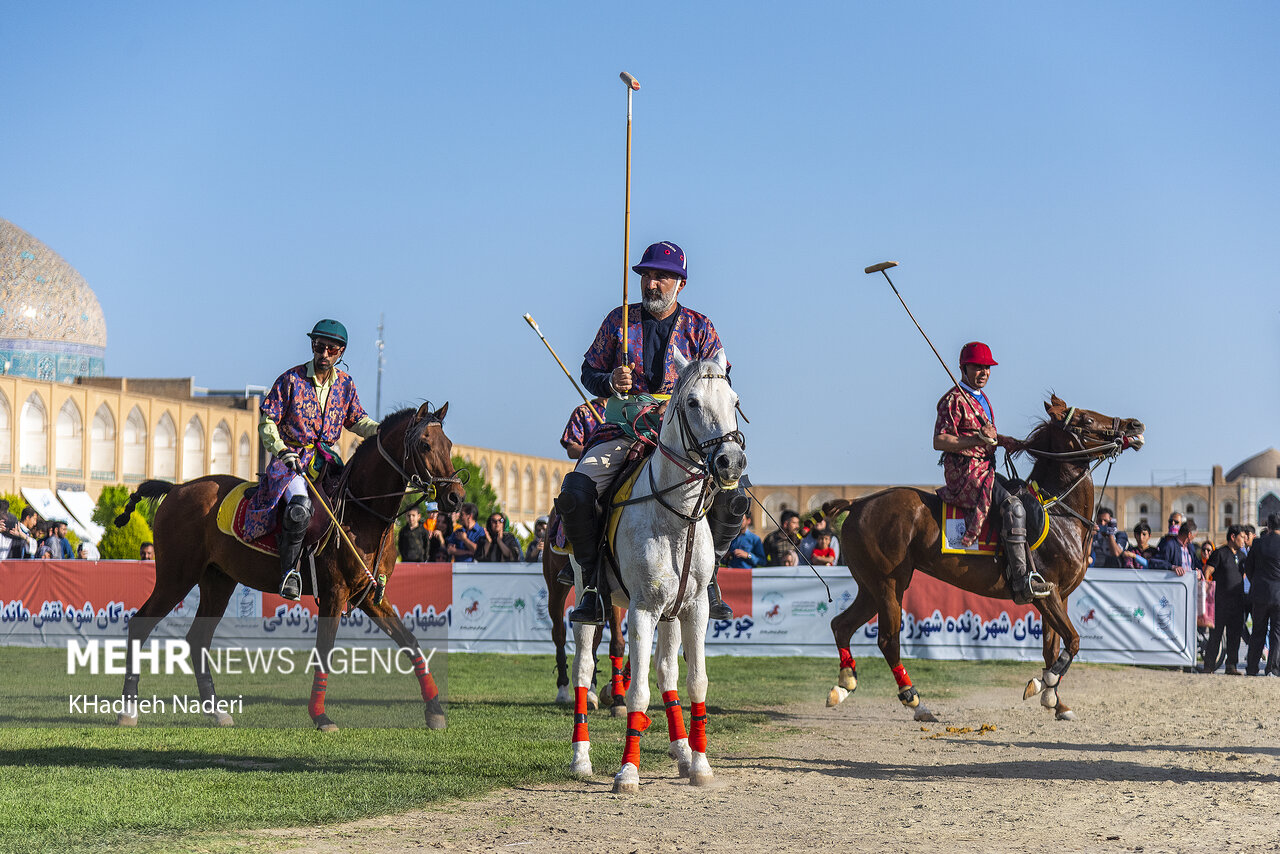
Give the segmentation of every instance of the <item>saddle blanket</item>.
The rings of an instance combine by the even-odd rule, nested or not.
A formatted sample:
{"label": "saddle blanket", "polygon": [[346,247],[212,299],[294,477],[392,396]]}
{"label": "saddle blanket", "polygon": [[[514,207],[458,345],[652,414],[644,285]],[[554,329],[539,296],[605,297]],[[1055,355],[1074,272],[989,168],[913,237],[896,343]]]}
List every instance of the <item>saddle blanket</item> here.
{"label": "saddle blanket", "polygon": [[[991,524],[992,515],[988,515],[977,541],[971,546],[964,548],[959,544],[966,531],[965,516],[967,510],[944,501],[942,505],[942,525],[941,552],[947,554],[996,555],[998,540]],[[1024,493],[1019,496],[1027,512],[1028,535],[1031,539],[1030,547],[1033,552],[1046,540],[1049,527],[1049,518],[1037,496]]]}
{"label": "saddle blanket", "polygon": [[248,547],[265,554],[278,555],[277,537],[279,532],[278,525],[258,540],[248,539],[244,533],[244,524],[250,498],[246,494],[248,490],[257,485],[251,482],[246,482],[235,486],[219,505],[217,512],[217,523],[220,531],[237,539]]}
{"label": "saddle blanket", "polygon": [[[610,510],[606,524],[605,541],[611,551],[623,507],[618,505],[630,498],[643,466],[639,465],[619,483],[611,498]],[[555,554],[567,555],[573,553],[572,545],[567,542],[558,514],[552,516],[551,527],[548,533],[548,543]]]}

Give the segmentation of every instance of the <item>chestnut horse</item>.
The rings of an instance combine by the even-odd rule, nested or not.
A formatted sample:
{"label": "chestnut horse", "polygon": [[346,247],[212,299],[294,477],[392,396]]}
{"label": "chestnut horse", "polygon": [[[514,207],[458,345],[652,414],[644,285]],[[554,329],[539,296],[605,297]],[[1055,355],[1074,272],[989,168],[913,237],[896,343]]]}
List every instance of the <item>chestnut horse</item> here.
{"label": "chestnut horse", "polygon": [[[441,428],[448,403],[433,412],[428,404],[392,413],[382,422],[374,438],[359,445],[342,476],[337,495],[327,499],[341,520],[364,565],[335,530],[315,555],[319,617],[316,645],[317,662],[329,662],[342,612],[358,606],[412,660],[424,701],[427,727],[443,729],[447,722],[433,677],[412,633],[396,616],[387,602],[378,600],[375,575],[392,576],[397,554],[394,535],[398,509],[407,489],[437,494],[442,511],[453,512],[463,503],[465,479],[457,477],[451,459],[452,444]],[[161,619],[198,584],[201,599],[187,639],[202,702],[214,697],[214,686],[204,656],[237,582],[261,591],[276,592],[281,578],[278,557],[255,550],[218,528],[217,511],[222,499],[244,480],[226,475],[211,475],[180,484],[151,480],[141,483],[116,523],[123,526],[140,498],[165,498],[155,514],[156,580],[152,594],[128,623],[129,650],[144,642]],[[324,710],[328,671],[316,667],[309,710],[316,727],[325,732],[338,730]],[[123,693],[126,700],[137,697],[139,677],[129,654]],[[220,712],[209,715],[219,726],[232,726],[231,716]],[[119,715],[118,725],[136,726],[137,713]]]}
{"label": "chestnut horse", "polygon": [[[933,492],[898,486],[852,501],[842,499],[824,504],[823,515],[831,516],[849,510],[841,529],[841,544],[859,589],[854,602],[830,622],[840,659],[839,680],[828,695],[827,706],[837,705],[856,689],[856,664],[848,647],[855,631],[878,614],[878,645],[900,687],[899,700],[914,712],[915,720],[937,720],[923,703],[900,661],[899,644],[903,596],[916,569],[968,592],[998,599],[1013,598],[1003,571],[990,556],[942,554],[941,499]],[[1069,407],[1055,395],[1045,407],[1049,417],[1027,439],[1025,451],[1036,460],[1029,478],[1048,502],[1049,534],[1032,556],[1041,575],[1056,586],[1050,596],[1033,601],[1043,619],[1044,674],[1029,681],[1023,699],[1040,692],[1042,706],[1055,711],[1058,719],[1074,719],[1074,714],[1058,696],[1057,686],[1079,649],[1079,636],[1067,613],[1067,596],[1079,586],[1085,574],[1092,539],[1094,490],[1091,468],[1126,449],[1142,447],[1144,426],[1137,419],[1116,419],[1091,411]],[[1058,654],[1059,638],[1066,647]]]}
{"label": "chestnut horse", "polygon": [[[543,574],[548,592],[548,614],[552,628],[552,638],[556,648],[557,704],[573,705],[566,655],[567,627],[565,612],[569,592],[573,590],[572,586],[559,583],[558,574],[569,561],[568,556],[556,553],[548,545],[544,545],[542,560]],[[629,661],[624,669],[625,637],[621,628],[623,609],[613,604],[609,616],[610,634],[609,655],[611,662],[611,679],[602,698],[614,717],[625,714],[626,709],[624,693],[629,685]],[[594,710],[598,707],[602,697],[595,692],[595,678],[588,693],[588,708]],[[594,634],[593,651],[597,650],[603,636],[603,627],[598,627]]]}

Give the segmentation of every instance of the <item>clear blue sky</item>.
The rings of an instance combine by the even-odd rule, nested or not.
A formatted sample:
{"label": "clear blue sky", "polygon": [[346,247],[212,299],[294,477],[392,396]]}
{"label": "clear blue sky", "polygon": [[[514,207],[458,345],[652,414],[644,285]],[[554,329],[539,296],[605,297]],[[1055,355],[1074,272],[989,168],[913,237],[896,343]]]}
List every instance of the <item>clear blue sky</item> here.
{"label": "clear blue sky", "polygon": [[896,259],[895,283],[949,362],[967,339],[987,340],[999,361],[990,386],[1002,432],[1025,434],[1051,388],[1071,403],[1148,423],[1148,448],[1121,458],[1112,481],[1143,484],[1165,471],[1228,466],[1280,440],[1279,239],[1280,8],[1272,3],[520,3],[6,3],[0,8],[5,94],[0,213],[62,254],[93,286],[108,319],[107,373],[130,376],[194,376],[201,387],[265,384],[308,355],[304,333],[318,317],[340,317],[353,333],[347,361],[370,411],[375,398],[375,331],[380,311],[387,314],[383,407],[450,400],[449,432],[459,442],[552,456],[575,394],[520,315],[530,311],[574,372],[602,317],[620,302],[626,69],[643,84],[635,99],[631,258],[656,239],[675,240],[687,250],[691,277],[681,302],[712,317],[726,344],[745,411],[752,477],[761,482],[935,482],[940,475],[930,443],[934,404],[949,382],[882,279],[862,275],[864,265]]}

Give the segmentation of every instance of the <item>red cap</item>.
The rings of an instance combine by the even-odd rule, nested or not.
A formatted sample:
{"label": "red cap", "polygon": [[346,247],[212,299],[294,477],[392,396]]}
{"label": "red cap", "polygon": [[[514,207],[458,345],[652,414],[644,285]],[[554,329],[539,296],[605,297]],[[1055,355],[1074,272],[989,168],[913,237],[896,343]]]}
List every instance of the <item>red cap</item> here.
{"label": "red cap", "polygon": [[988,346],[981,342],[971,342],[964,345],[961,351],[960,358],[961,367],[967,364],[975,364],[983,366],[993,366],[998,364],[994,359]]}

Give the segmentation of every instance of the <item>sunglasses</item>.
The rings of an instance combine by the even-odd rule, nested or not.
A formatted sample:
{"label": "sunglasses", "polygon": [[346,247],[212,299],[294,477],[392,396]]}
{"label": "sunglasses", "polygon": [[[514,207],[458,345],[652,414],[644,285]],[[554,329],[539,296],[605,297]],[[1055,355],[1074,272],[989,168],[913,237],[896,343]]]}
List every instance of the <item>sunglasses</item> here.
{"label": "sunglasses", "polygon": [[316,353],[324,353],[332,355],[339,353],[344,349],[344,345],[337,344],[329,345],[316,341],[312,343],[312,350]]}

